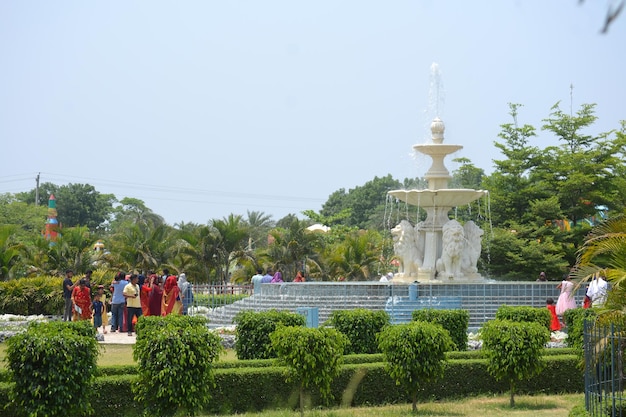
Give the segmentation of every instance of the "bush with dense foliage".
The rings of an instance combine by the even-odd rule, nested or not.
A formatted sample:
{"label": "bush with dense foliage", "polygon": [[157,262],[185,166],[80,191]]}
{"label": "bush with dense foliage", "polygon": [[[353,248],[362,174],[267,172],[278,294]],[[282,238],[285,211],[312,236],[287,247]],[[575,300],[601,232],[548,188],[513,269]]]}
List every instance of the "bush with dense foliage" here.
{"label": "bush with dense foliage", "polygon": [[551,317],[549,310],[546,308],[539,308],[527,306],[511,306],[503,305],[498,308],[495,319],[500,320],[507,320],[517,322],[533,322],[545,326],[548,330],[550,329]]}
{"label": "bush with dense foliage", "polygon": [[455,309],[443,309],[439,310],[433,309],[426,309],[422,310],[414,310],[412,313],[412,320],[427,322],[438,324],[448,331],[455,345],[455,350],[463,351],[467,349],[469,317],[469,313],[467,310]]}
{"label": "bush with dense foliage", "polygon": [[208,329],[206,319],[199,317],[169,315],[164,317],[156,316],[141,317],[136,324],[137,340],[132,354],[138,365],[138,379],[133,385],[133,392],[137,401],[143,405],[146,414],[162,416],[173,416],[180,410],[185,410],[188,415],[193,415],[207,404],[210,398],[210,392],[214,384],[212,366],[223,349],[220,338]]}
{"label": "bush with dense foliage", "polygon": [[319,390],[322,400],[327,401],[332,399],[331,386],[332,381],[340,372],[345,347],[348,343],[347,337],[335,329],[325,328],[288,327],[280,326],[270,336],[272,346],[280,361],[286,365],[288,370],[287,381],[295,381],[299,386],[300,411],[303,416],[305,390],[315,387]]}
{"label": "bush with dense foliage", "polygon": [[385,326],[389,324],[389,315],[383,310],[368,310],[360,308],[359,309],[343,310],[337,310],[333,311],[327,323],[346,336],[350,343],[346,349],[346,353],[361,354],[379,353],[376,336]]}
{"label": "bush with dense foliage", "polygon": [[31,323],[27,330],[8,339],[7,344],[7,360],[13,385],[10,396],[12,404],[19,413],[28,416],[81,416],[91,413],[90,399],[97,365],[98,347],[93,326],[87,320],[78,322],[67,322]]}
{"label": "bush with dense foliage", "polygon": [[584,324],[586,319],[591,318],[589,319],[595,318],[598,310],[591,308],[586,309],[580,308],[566,310],[563,316],[563,318],[567,328],[567,337],[566,342],[569,347],[573,348],[577,355],[581,358],[583,357],[583,346]]}
{"label": "bush with dense foliage", "polygon": [[520,381],[527,379],[539,373],[543,369],[542,353],[545,345],[550,339],[550,330],[538,322],[516,322],[508,320],[500,320],[496,319],[486,323],[481,330],[481,334],[483,341],[483,348],[488,361],[488,370],[496,379],[508,381],[510,386],[510,406],[515,406],[514,397],[516,386]]}
{"label": "bush with dense foliage", "polygon": [[[6,281],[0,281],[0,311],[4,314],[29,315],[62,315],[64,305],[62,284],[63,278],[56,276],[44,276],[14,279]],[[112,272],[101,270],[94,270],[91,281],[93,292],[99,283],[105,285],[105,292],[108,292],[108,288],[114,276]],[[73,281],[77,282],[82,276],[74,276]]]}
{"label": "bush with dense foliage", "polygon": [[444,370],[445,353],[452,348],[453,342],[447,330],[437,324],[416,321],[406,324],[389,326],[378,335],[379,345],[386,364],[386,369],[396,384],[402,386],[412,399],[412,410],[416,412],[418,392],[421,387],[442,377]]}
{"label": "bush with dense foliage", "polygon": [[288,327],[299,326],[304,326],[306,321],[304,316],[286,311],[281,311],[272,310],[263,312],[243,311],[237,314],[233,321],[237,324],[236,329],[236,340],[235,347],[238,359],[267,359],[276,357],[269,335],[276,330],[279,325],[283,325]]}

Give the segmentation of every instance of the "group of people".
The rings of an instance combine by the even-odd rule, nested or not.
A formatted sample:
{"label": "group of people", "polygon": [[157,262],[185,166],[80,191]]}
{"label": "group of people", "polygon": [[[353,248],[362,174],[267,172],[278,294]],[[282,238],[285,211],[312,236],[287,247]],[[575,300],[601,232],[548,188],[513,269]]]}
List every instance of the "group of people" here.
{"label": "group of people", "polygon": [[72,282],[73,272],[70,268],[65,271],[66,276],[63,282],[63,293],[65,301],[63,319],[65,321],[92,320],[95,328],[103,327],[104,334],[106,331],[105,327],[108,323],[108,317],[106,307],[106,297],[105,290],[103,285],[98,285],[96,292],[92,297],[91,275],[93,274],[91,270],[86,271],[85,276],[76,282]]}
{"label": "group of people", "polygon": [[[264,283],[282,283],[284,282],[282,274],[280,271],[273,272],[271,269],[267,269],[266,273],[264,276],[262,269],[258,268],[256,274],[252,276],[251,281],[253,285]],[[300,271],[298,271],[295,278],[294,278],[293,282],[306,282],[305,275]]]}
{"label": "group of people", "polygon": [[[571,279],[571,275],[567,273],[562,282],[555,287],[561,291],[556,303],[552,298],[548,298],[546,302],[547,307],[550,311],[552,317],[551,326],[552,331],[560,330],[562,328],[561,319],[566,311],[577,307],[574,295],[575,286]],[[606,300],[608,289],[608,284],[601,273],[597,273],[592,279],[587,288],[582,307],[585,308],[602,306]]]}
{"label": "group of people", "polygon": [[[143,315],[150,316],[162,316],[170,314],[188,314],[188,310],[194,299],[192,286],[187,280],[185,273],[178,275],[170,275],[168,269],[163,269],[163,276],[159,276],[151,271],[148,276],[119,272],[112,281],[109,289],[112,294],[110,305],[111,309],[111,332],[120,332],[127,331],[129,336],[133,334],[133,327],[138,317]],[[92,271],[87,271],[86,275],[75,283],[72,281],[73,271],[68,269],[63,284],[65,303],[63,321],[93,320],[93,324],[96,329],[102,327],[103,333],[107,333],[108,318],[106,296],[103,285],[99,285],[92,299],[91,284],[91,277]]]}

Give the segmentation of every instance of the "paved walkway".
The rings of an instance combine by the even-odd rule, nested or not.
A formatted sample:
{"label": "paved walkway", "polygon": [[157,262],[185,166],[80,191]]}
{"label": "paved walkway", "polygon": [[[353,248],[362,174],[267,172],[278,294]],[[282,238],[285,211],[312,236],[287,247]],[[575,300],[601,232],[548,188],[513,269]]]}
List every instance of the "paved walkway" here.
{"label": "paved walkway", "polygon": [[126,332],[121,333],[117,332],[113,333],[109,332],[107,334],[103,334],[105,340],[98,343],[105,344],[134,344],[136,341],[136,334],[134,333],[129,337]]}

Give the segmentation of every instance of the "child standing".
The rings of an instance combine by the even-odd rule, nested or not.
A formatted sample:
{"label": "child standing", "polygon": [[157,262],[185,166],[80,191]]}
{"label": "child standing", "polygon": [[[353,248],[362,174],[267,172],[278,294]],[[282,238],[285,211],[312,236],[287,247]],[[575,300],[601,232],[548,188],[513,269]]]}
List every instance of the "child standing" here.
{"label": "child standing", "polygon": [[97,289],[97,295],[99,295],[103,306],[102,311],[101,317],[102,321],[103,333],[106,334],[107,332],[106,326],[108,325],[108,314],[106,297],[104,285],[99,285]]}
{"label": "child standing", "polygon": [[101,296],[97,292],[92,303],[93,320],[93,324],[97,331],[97,329],[102,326],[102,315],[104,308],[104,306],[101,300]]}
{"label": "child standing", "polygon": [[553,331],[557,331],[561,329],[561,325],[556,313],[556,308],[554,300],[552,298],[548,298],[546,301],[546,306],[550,313],[551,317],[550,330]]}

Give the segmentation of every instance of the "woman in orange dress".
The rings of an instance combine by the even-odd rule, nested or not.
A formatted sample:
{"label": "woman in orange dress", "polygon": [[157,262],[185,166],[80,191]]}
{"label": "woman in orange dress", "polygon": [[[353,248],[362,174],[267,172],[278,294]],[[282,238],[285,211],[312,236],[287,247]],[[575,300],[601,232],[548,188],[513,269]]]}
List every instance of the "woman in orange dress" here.
{"label": "woman in orange dress", "polygon": [[181,314],[182,304],[180,298],[180,290],[177,283],[177,277],[171,274],[166,280],[163,291],[163,305],[161,314],[164,316],[170,314]]}
{"label": "woman in orange dress", "polygon": [[74,321],[85,320],[90,320],[92,316],[91,309],[91,294],[90,290],[86,285],[86,281],[83,279],[81,279],[78,286],[74,287],[71,298],[72,300],[73,317]]}

